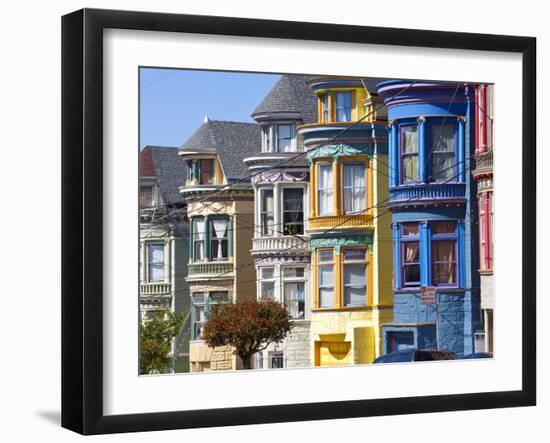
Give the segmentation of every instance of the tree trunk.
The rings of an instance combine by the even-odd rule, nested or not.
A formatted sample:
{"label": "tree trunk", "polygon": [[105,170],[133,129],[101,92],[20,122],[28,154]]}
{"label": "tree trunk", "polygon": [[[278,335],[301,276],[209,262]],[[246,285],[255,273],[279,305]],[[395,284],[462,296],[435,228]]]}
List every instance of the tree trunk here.
{"label": "tree trunk", "polygon": [[243,364],[243,369],[251,369],[251,355],[241,355],[241,359]]}

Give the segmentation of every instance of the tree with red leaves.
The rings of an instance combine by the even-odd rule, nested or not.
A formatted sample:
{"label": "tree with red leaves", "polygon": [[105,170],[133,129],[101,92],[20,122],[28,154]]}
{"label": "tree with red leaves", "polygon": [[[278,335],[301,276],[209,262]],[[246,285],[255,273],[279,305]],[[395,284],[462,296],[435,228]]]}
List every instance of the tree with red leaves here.
{"label": "tree with red leaves", "polygon": [[266,349],[269,344],[281,342],[286,336],[292,327],[287,310],[283,305],[273,300],[245,300],[230,304],[222,304],[214,306],[203,331],[203,337],[209,346],[214,347],[229,345],[233,346],[237,355],[241,358],[244,369],[250,369],[252,356],[256,353]]}

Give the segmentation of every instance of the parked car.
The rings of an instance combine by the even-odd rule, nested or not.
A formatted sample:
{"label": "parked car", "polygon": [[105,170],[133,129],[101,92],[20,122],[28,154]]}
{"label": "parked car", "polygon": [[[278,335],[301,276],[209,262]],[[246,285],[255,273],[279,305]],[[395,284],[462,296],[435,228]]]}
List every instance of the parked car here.
{"label": "parked car", "polygon": [[405,362],[422,361],[445,360],[452,360],[457,359],[457,355],[453,351],[447,350],[435,350],[427,349],[429,350],[409,349],[386,354],[377,358],[374,362],[375,364],[382,363],[392,363]]}
{"label": "parked car", "polygon": [[489,358],[493,358],[493,353],[491,352],[478,352],[476,353],[472,353],[461,358],[464,359],[476,359]]}

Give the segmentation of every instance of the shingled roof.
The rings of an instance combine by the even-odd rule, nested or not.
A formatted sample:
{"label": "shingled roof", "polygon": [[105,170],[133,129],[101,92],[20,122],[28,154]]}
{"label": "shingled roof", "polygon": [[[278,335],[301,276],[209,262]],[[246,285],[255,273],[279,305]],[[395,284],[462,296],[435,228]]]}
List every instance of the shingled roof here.
{"label": "shingled roof", "polygon": [[315,95],[306,82],[315,77],[304,75],[284,74],[254,111],[252,117],[264,114],[291,112],[300,112],[304,124],[317,122],[317,103]]}
{"label": "shingled roof", "polygon": [[181,147],[180,151],[202,152],[216,152],[218,155],[225,174],[228,181],[232,181],[249,176],[249,172],[246,166],[243,162],[243,159],[259,153],[261,149],[261,133],[260,126],[254,123],[206,120]]}
{"label": "shingled roof", "polygon": [[156,177],[161,194],[164,200],[165,204],[181,203],[183,200],[180,195],[178,187],[185,184],[186,178],[186,167],[185,162],[178,156],[178,149],[174,147],[146,146],[140,153],[140,176]]}

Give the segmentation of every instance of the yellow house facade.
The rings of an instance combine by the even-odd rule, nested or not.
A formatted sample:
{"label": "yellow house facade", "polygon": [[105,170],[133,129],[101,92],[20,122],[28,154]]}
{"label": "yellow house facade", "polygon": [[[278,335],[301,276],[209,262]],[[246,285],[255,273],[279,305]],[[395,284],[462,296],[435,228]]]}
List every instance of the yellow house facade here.
{"label": "yellow house facade", "polygon": [[310,195],[307,234],[311,237],[312,265],[311,299],[312,305],[310,334],[312,361],[315,366],[328,366],[370,363],[382,353],[381,324],[392,320],[391,255],[391,219],[385,208],[388,181],[387,142],[387,120],[384,107],[369,79],[342,77],[320,77],[308,81],[318,100],[318,122],[297,128],[303,138],[310,166]]}

